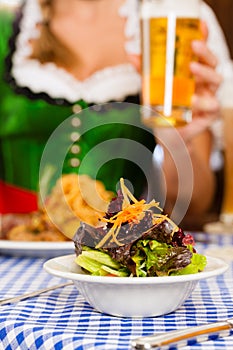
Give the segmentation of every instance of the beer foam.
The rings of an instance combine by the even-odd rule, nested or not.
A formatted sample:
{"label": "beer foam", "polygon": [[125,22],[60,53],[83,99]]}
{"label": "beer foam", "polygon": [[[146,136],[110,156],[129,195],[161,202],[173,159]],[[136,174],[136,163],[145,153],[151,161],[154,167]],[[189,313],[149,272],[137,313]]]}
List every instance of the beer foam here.
{"label": "beer foam", "polygon": [[174,15],[175,17],[190,18],[199,18],[200,14],[200,0],[152,0],[154,1],[146,2],[142,3],[141,8],[141,18],[149,18],[166,17],[169,15]]}

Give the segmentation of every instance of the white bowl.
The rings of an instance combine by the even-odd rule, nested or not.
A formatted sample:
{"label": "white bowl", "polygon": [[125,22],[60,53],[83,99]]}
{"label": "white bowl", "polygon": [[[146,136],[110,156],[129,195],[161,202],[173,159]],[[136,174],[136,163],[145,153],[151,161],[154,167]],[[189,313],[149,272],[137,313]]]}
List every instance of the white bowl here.
{"label": "white bowl", "polygon": [[51,274],[63,278],[72,280],[77,288],[88,303],[98,311],[104,313],[116,316],[125,317],[147,317],[164,315],[173,311],[180,307],[193,291],[199,280],[216,276],[225,272],[228,267],[227,263],[219,259],[211,257],[207,257],[207,265],[204,271],[200,273],[180,276],[152,277],[124,277],[94,276],[85,274],[79,266],[75,262],[75,255],[67,255],[48,260],[44,265],[44,269]]}

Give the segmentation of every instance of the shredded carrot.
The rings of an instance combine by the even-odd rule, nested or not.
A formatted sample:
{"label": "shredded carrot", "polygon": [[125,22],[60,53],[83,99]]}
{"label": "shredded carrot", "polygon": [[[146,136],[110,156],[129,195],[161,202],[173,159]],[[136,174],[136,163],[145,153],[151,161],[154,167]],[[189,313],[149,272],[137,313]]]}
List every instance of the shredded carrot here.
{"label": "shredded carrot", "polygon": [[[123,199],[122,210],[110,218],[102,218],[101,221],[105,223],[109,223],[113,225],[108,232],[103,238],[97,245],[96,248],[100,248],[111,238],[113,242],[120,246],[123,245],[117,240],[117,236],[120,230],[122,224],[126,223],[133,224],[138,224],[142,220],[144,216],[146,211],[150,211],[151,207],[155,207],[161,211],[163,210],[159,207],[159,203],[154,200],[147,204],[145,200],[138,201],[131,193],[125,185],[123,180],[121,177],[120,181],[121,191],[123,195]],[[165,218],[172,223],[173,228],[174,232],[177,228],[177,227],[172,221],[162,214],[153,214],[153,222],[156,223],[162,222]]]}

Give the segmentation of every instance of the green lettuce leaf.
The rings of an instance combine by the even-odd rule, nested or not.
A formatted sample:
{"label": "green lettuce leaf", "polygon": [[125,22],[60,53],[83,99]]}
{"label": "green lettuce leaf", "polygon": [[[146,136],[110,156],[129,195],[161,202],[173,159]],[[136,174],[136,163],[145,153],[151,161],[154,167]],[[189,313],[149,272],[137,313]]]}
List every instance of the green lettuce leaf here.
{"label": "green lettuce leaf", "polygon": [[207,260],[205,256],[197,253],[193,253],[192,259],[190,264],[184,268],[175,272],[176,273],[172,273],[172,275],[179,275],[194,274],[203,271],[207,263]]}
{"label": "green lettuce leaf", "polygon": [[161,243],[155,240],[140,240],[133,246],[133,254],[132,259],[136,265],[136,276],[140,277],[155,276],[163,276],[196,273],[203,270],[205,266],[206,262],[205,257],[199,254],[194,254],[192,246],[188,247],[174,247],[165,243]]}
{"label": "green lettuce leaf", "polygon": [[83,251],[82,252],[75,260],[76,263],[88,272],[93,275],[98,275],[102,276],[109,275],[113,275],[121,277],[129,276],[129,272],[127,268],[124,267],[119,263],[110,257],[107,253],[94,249],[89,248],[87,247],[83,247]]}

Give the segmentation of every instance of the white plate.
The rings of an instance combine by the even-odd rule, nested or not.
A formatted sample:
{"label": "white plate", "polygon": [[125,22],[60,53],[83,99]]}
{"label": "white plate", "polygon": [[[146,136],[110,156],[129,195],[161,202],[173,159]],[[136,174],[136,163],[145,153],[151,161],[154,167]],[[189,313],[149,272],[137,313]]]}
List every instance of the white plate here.
{"label": "white plate", "polygon": [[200,280],[216,276],[225,272],[228,268],[228,264],[220,259],[212,257],[207,257],[207,265],[204,271],[200,273],[180,276],[150,277],[122,277],[94,276],[86,274],[81,269],[75,262],[75,255],[68,255],[55,258],[48,260],[44,265],[44,269],[49,273],[58,277],[72,280],[80,292],[89,304],[93,306],[98,311],[117,316],[126,317],[144,317],[164,315],[173,311],[180,307],[189,296],[194,289],[196,285]]}
{"label": "white plate", "polygon": [[74,244],[72,241],[68,242],[31,242],[3,240],[0,240],[0,254],[5,255],[31,257],[51,258],[59,256],[63,254],[74,254]]}

